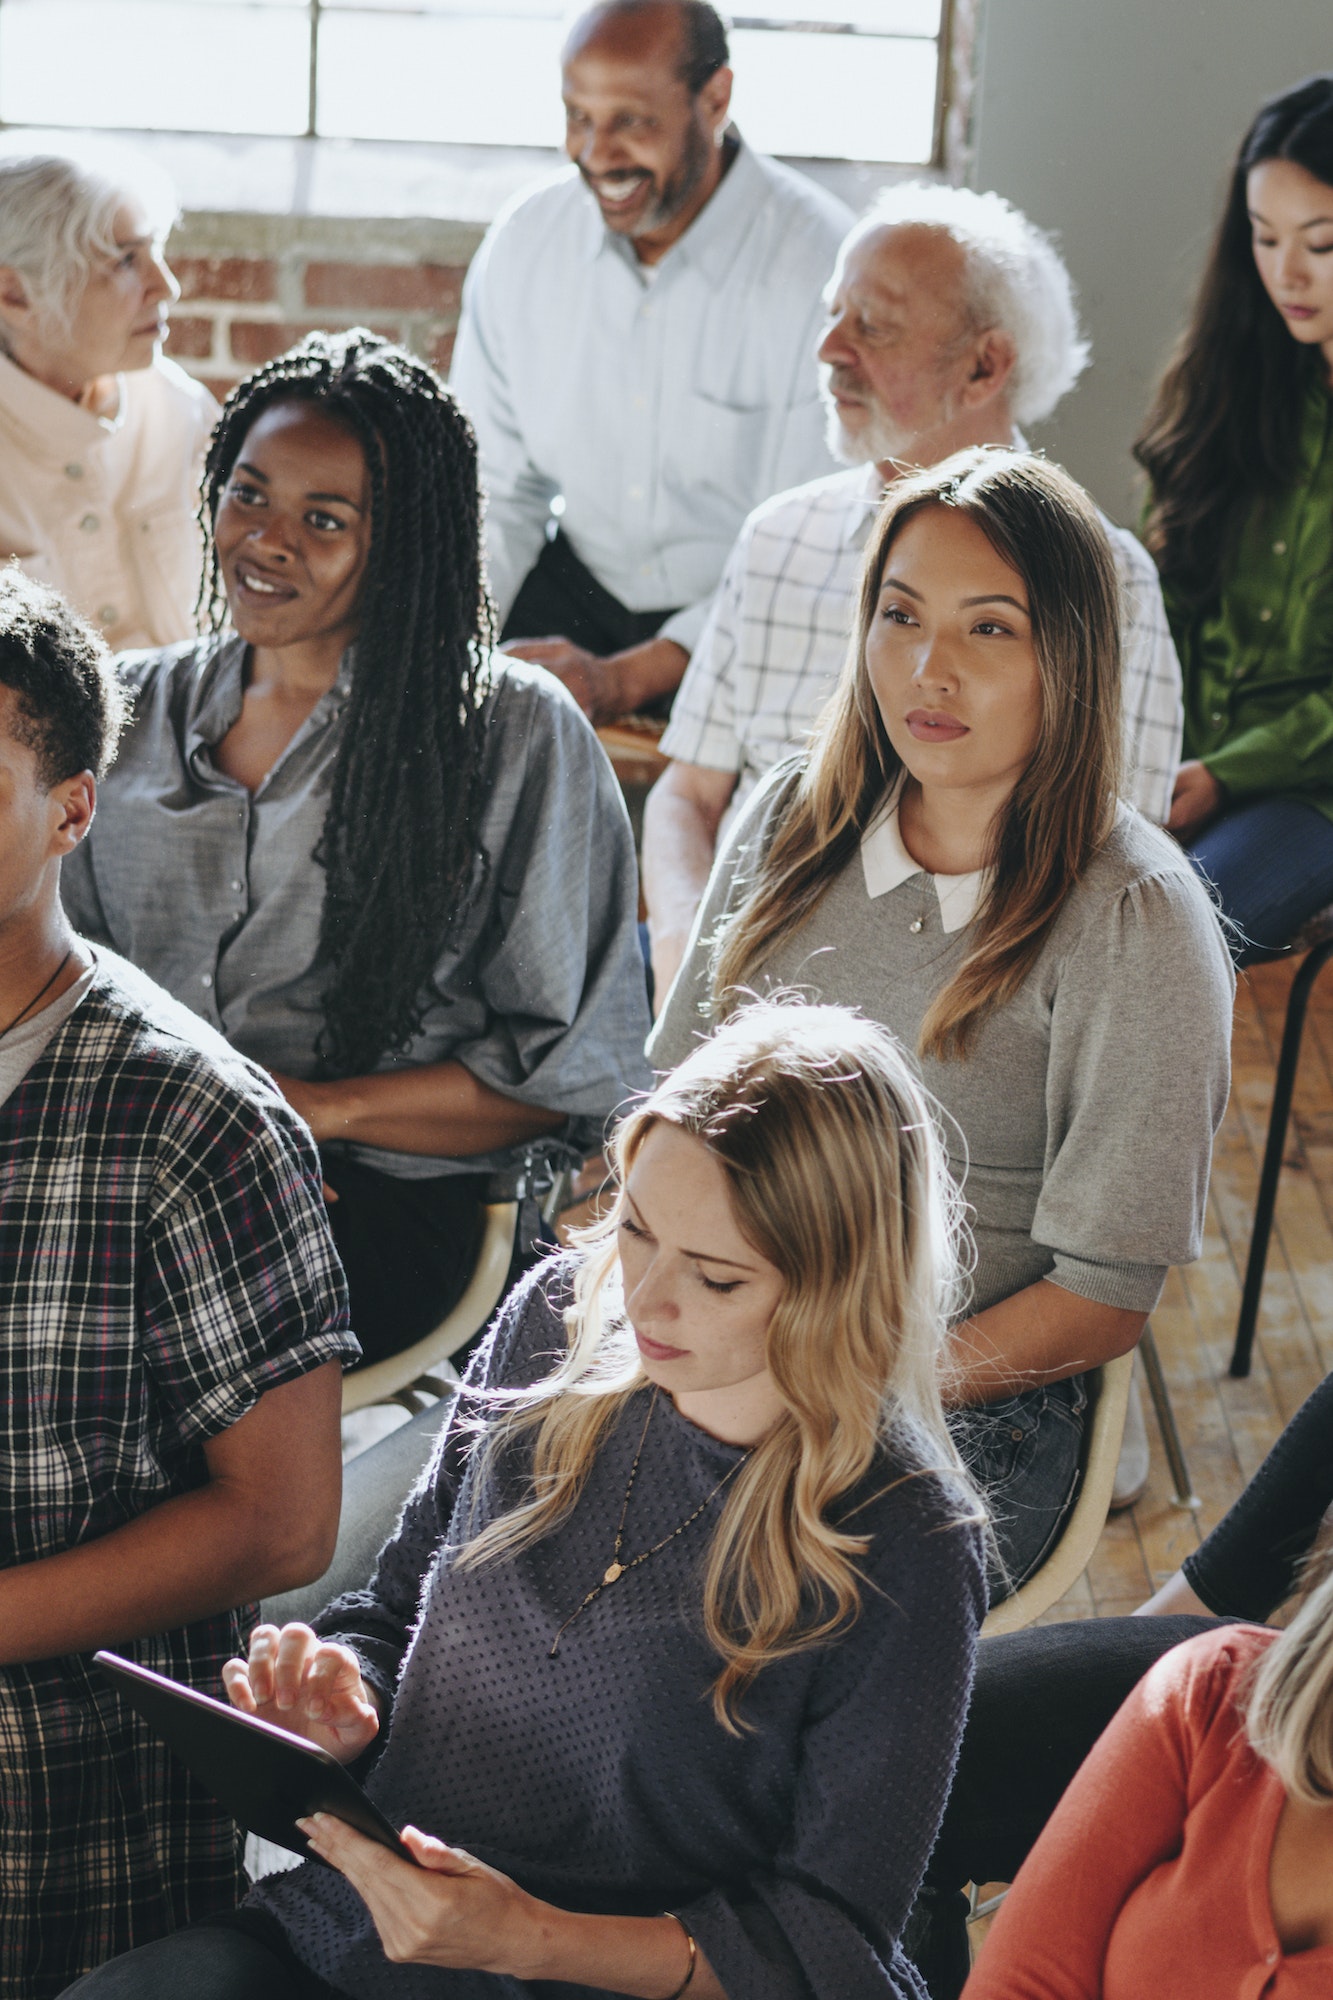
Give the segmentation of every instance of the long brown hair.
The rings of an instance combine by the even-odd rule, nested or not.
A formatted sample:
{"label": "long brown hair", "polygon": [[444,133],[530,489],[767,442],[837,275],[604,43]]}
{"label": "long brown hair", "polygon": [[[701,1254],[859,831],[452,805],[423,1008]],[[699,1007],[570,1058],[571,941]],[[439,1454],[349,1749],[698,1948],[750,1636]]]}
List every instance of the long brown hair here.
{"label": "long brown hair", "polygon": [[621,1193],[611,1215],[582,1234],[574,1303],[565,1315],[571,1344],[559,1368],[529,1391],[501,1393],[502,1410],[486,1427],[486,1451],[493,1455],[513,1437],[533,1433],[532,1472],[526,1496],[458,1551],[460,1567],[506,1559],[550,1533],[576,1506],[600,1445],[646,1380],[618,1292],[617,1230],[625,1180],[652,1128],[665,1123],[698,1137],[723,1169],[738,1228],[785,1281],[767,1336],[768,1367],[785,1409],[733,1481],[707,1556],[703,1594],[704,1628],[723,1665],[713,1687],[714,1713],[735,1734],[739,1697],[767,1663],[830,1640],[857,1617],[862,1586],[857,1565],[870,1543],[840,1500],[864,1481],[881,1449],[891,1454],[890,1478],[938,1471],[951,1489],[956,1520],[984,1519],[945,1423],[939,1386],[947,1328],[959,1304],[959,1207],[931,1104],[888,1030],[844,1008],[768,1002],[744,1008],[702,1044],[620,1124],[610,1150]]}
{"label": "long brown hair", "polygon": [[1333,72],[1306,79],[1264,103],[1243,141],[1232,170],[1227,199],[1187,326],[1162,377],[1153,406],[1133,452],[1152,480],[1152,498],[1144,536],[1165,581],[1186,601],[1203,605],[1216,597],[1245,518],[1258,497],[1282,491],[1295,473],[1303,397],[1322,364],[1318,348],[1305,351],[1292,337],[1264,288],[1254,260],[1246,181],[1252,168],[1270,159],[1289,160],[1333,188]]}
{"label": "long brown hair", "polygon": [[966,451],[891,488],[864,559],[856,631],[839,685],[817,724],[814,740],[746,901],[718,939],[711,984],[725,1010],[743,992],[765,960],[802,927],[848,861],[904,769],[887,736],[869,680],[865,653],[890,548],[907,522],[933,508],[956,509],[975,523],[1025,584],[1043,695],[1035,753],[991,829],[987,866],[993,871],[970,949],[953,978],[935,998],[922,1024],[919,1053],[940,1058],[964,1057],[984,1020],[1013,997],[1036,960],[1064,901],[1112,827],[1118,788],[1121,728],[1118,582],[1110,546],[1096,511],[1084,491],[1061,469],[1028,455],[986,448]]}

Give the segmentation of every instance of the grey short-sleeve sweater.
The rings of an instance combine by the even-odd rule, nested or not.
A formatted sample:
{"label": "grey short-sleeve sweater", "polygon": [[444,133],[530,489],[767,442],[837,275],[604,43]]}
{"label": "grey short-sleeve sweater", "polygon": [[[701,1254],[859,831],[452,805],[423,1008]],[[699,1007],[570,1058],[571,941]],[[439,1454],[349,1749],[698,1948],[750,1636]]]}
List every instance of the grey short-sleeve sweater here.
{"label": "grey short-sleeve sweater", "polygon": [[[1168,1267],[1198,1257],[1212,1142],[1227,1101],[1234,973],[1216,915],[1188,862],[1167,836],[1122,805],[1114,830],[1069,897],[1020,993],[983,1026],[967,1060],[918,1062],[923,1080],[943,1108],[952,1166],[968,1201],[977,1254],[971,1309],[980,1311],[1045,1277],[1082,1296],[1131,1311],[1152,1311]],[[797,987],[814,999],[860,1007],[914,1050],[925,1011],[968,951],[972,927],[946,934],[929,878],[919,873],[872,901],[858,852],[833,882],[805,926],[761,967],[758,988]],[[711,943],[719,927],[744,900],[798,767],[789,759],[758,786],[715,865],[685,959],[647,1047],[655,1068],[670,1069],[711,1022]]]}
{"label": "grey short-sleeve sweater", "polygon": [[[540,1897],[566,1908],[631,1915],[681,1910],[733,2000],[926,2000],[925,1988],[897,1941],[938,1828],[962,1729],[984,1596],[978,1529],[957,1519],[964,1503],[947,1480],[888,1457],[836,1507],[870,1538],[860,1616],[838,1642],[766,1667],[744,1700],[750,1729],[733,1738],[714,1720],[709,1694],[719,1663],[701,1632],[701,1568],[717,1506],[599,1598],[565,1631],[556,1659],[547,1657],[554,1634],[605,1567],[648,1401],[643,1390],[603,1445],[573,1515],[536,1546],[505,1564],[458,1571],[448,1551],[516,1494],[519,1458],[485,1477],[455,1421],[382,1554],[369,1591],[331,1605],[316,1625],[352,1646],[392,1706],[387,1742],[366,1783],[387,1814],[462,1845]],[[303,1963],[355,2000],[496,2000],[534,1993],[574,1997],[590,1990],[388,1963],[361,1900],[342,1877],[315,1863],[261,1882],[250,1900],[276,1914]],[[697,1508],[739,1454],[690,1423],[660,1396],[647,1433],[625,1532],[628,1549],[647,1549]],[[475,1384],[537,1380],[563,1350],[568,1266],[543,1266],[513,1296],[468,1378]]]}

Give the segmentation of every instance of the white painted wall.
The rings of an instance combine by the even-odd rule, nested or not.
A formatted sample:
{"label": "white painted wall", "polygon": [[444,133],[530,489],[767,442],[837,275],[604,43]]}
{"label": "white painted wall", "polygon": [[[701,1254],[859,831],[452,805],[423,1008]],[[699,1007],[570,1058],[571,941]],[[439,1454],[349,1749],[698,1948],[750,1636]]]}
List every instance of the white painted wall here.
{"label": "white painted wall", "polygon": [[1235,148],[1262,98],[1315,70],[1333,68],[1333,4],[1328,0],[984,0],[971,179],[976,187],[997,189],[1058,236],[1078,287],[1095,357],[1091,369],[1052,420],[1033,436],[1091,489],[1108,514],[1132,524],[1140,504],[1129,448],[1201,268]]}

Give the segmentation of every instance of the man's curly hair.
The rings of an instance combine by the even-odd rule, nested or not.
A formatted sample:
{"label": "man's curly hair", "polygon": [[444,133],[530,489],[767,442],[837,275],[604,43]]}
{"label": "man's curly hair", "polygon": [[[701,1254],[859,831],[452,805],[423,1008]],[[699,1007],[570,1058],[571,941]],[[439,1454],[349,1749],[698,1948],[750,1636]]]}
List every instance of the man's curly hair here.
{"label": "man's curly hair", "polygon": [[55,591],[32,580],[13,564],[0,571],[0,683],[15,693],[17,712],[12,734],[36,754],[40,781],[49,788],[86,769],[100,780],[112,761],[128,710],[128,699],[104,642]]}

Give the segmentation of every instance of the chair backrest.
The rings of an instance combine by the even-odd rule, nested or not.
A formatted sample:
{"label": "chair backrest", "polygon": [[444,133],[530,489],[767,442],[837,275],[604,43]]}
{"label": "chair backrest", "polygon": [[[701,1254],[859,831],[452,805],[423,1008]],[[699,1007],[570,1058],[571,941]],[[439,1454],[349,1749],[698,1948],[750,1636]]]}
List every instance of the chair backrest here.
{"label": "chair backrest", "polygon": [[[421,1407],[422,1397],[414,1393],[413,1384],[447,1365],[449,1358],[484,1328],[500,1301],[513,1256],[520,1204],[511,1201],[487,1205],[479,1256],[466,1289],[456,1305],[434,1330],[400,1353],[350,1373],[343,1378],[343,1415],[380,1403],[400,1402],[413,1411]],[[422,1384],[437,1395],[446,1384],[429,1381]]]}
{"label": "chair backrest", "polygon": [[1058,1541],[1041,1567],[1009,1597],[993,1607],[984,1621],[983,1634],[988,1636],[1029,1626],[1074,1584],[1087,1566],[1106,1523],[1123,1435],[1134,1356],[1132,1350],[1092,1372],[1088,1382],[1092,1401],[1086,1427],[1079,1491]]}

